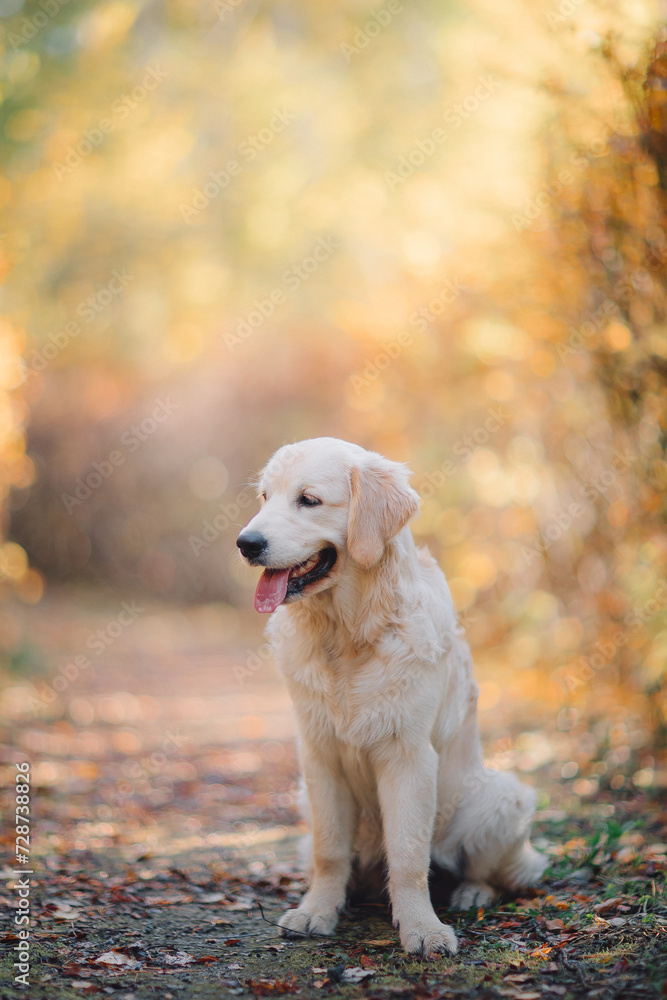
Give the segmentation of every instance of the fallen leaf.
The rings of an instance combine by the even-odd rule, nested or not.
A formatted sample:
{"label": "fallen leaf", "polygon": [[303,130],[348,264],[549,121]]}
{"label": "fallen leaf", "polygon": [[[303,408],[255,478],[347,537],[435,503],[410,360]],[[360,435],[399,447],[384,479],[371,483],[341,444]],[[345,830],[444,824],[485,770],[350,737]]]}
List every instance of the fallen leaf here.
{"label": "fallen leaf", "polygon": [[622,902],[622,897],[614,897],[614,898],[606,900],[593,906],[594,911],[599,914],[603,914],[616,907],[620,903]]}
{"label": "fallen leaf", "polygon": [[216,957],[211,955],[206,955],[198,958],[197,961],[199,963],[206,963],[217,962],[220,960]]}
{"label": "fallen leaf", "polygon": [[140,967],[141,963],[137,960],[121,951],[115,949],[111,949],[92,961],[97,964],[109,967],[120,967],[136,969]]}
{"label": "fallen leaf", "polygon": [[544,926],[549,930],[564,930],[565,926],[563,920],[559,918],[548,920],[545,921]]}
{"label": "fallen leaf", "polygon": [[265,979],[255,980],[251,979],[246,981],[247,985],[254,991],[256,996],[261,996],[294,992],[296,985],[296,977],[290,976],[289,978],[281,980],[273,980]]}
{"label": "fallen leaf", "polygon": [[162,961],[167,965],[172,966],[185,966],[196,961],[194,956],[181,950],[174,953],[163,953],[161,957]]}
{"label": "fallen leaf", "polygon": [[82,967],[78,963],[74,962],[70,962],[65,965],[61,968],[61,972],[66,975],[81,976],[83,973]]}
{"label": "fallen leaf", "polygon": [[366,945],[372,947],[385,947],[390,946],[395,944],[395,941],[391,939],[374,939],[366,942]]}
{"label": "fallen leaf", "polygon": [[55,904],[49,904],[44,908],[51,918],[57,920],[76,920],[81,915],[80,910],[75,908],[69,904],[65,903],[59,903]]}
{"label": "fallen leaf", "polygon": [[[143,894],[139,897],[146,906],[166,906],[175,905],[183,903],[189,903],[193,901],[194,897],[188,894],[175,892],[177,893],[159,894],[151,893]],[[127,899],[131,899],[131,897],[123,897]],[[137,897],[133,899],[136,901]]]}
{"label": "fallen leaf", "polygon": [[551,946],[543,945],[530,952],[530,957],[546,958],[549,953],[553,950]]}
{"label": "fallen leaf", "polygon": [[352,968],[346,968],[342,974],[341,979],[342,982],[357,983],[362,981],[368,977],[374,975],[376,970],[365,969],[360,967],[356,967]]}
{"label": "fallen leaf", "polygon": [[510,998],[510,1000],[540,1000],[542,994],[538,992],[522,992],[512,989],[497,988],[497,992],[506,997]]}

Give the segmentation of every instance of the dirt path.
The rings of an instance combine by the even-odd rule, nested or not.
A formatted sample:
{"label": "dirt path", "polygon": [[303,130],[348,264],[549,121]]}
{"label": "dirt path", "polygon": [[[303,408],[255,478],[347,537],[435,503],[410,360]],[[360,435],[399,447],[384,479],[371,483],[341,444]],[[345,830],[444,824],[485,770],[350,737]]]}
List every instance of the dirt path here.
{"label": "dirt path", "polygon": [[[542,805],[536,826],[537,844],[550,853],[551,866],[540,891],[492,910],[455,915],[439,904],[439,913],[456,926],[461,946],[458,957],[416,962],[402,955],[385,906],[369,905],[341,922],[340,933],[332,940],[283,940],[274,924],[284,907],[296,904],[304,885],[295,863],[299,828],[295,802],[297,769],[292,718],[286,693],[265,657],[255,623],[219,606],[184,612],[155,607],[124,615],[112,599],[62,592],[38,611],[21,609],[0,622],[3,632],[13,628],[15,673],[7,677],[0,708],[3,827],[0,996],[62,999],[97,993],[126,999],[275,996],[540,998],[665,996],[667,897],[664,892],[667,813],[657,796],[641,786],[645,753],[627,731],[627,753],[590,740],[595,729],[582,720],[565,735],[548,717],[522,732],[500,713],[488,737],[491,750],[500,748],[541,789]],[[16,764],[30,765],[30,877],[30,988],[14,984],[18,904],[14,820]],[[612,752],[617,756],[613,779],[604,774]],[[576,782],[572,782],[571,761],[579,761]]]}

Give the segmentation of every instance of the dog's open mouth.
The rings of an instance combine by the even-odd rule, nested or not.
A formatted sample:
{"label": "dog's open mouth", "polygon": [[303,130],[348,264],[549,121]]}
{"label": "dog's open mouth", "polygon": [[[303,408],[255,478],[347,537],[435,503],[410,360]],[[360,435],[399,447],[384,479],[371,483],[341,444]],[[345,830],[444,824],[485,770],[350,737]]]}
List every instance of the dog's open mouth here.
{"label": "dog's open mouth", "polygon": [[287,598],[301,593],[307,586],[320,580],[330,572],[336,562],[337,554],[335,548],[327,547],[304,562],[286,569],[266,568],[262,574],[257,586],[254,601],[255,610],[262,613],[271,613]]}

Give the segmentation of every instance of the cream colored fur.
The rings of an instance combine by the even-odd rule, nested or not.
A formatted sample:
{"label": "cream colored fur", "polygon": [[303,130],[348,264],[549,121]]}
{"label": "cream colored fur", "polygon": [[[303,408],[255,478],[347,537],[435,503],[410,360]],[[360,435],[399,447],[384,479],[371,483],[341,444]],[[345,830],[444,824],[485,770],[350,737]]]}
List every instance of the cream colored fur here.
{"label": "cream colored fur", "polygon": [[[268,622],[277,662],[286,680],[296,711],[309,819],[312,829],[311,884],[299,907],[285,912],[280,922],[284,930],[331,935],[346,899],[353,863],[358,871],[386,864],[394,924],[399,927],[402,946],[408,953],[457,952],[455,932],[437,918],[431,903],[427,879],[431,861],[461,876],[451,903],[456,909],[488,903],[499,892],[533,884],[542,874],[546,860],[531,847],[528,839],[535,801],[534,792],[511,775],[484,768],[476,718],[477,687],[473,678],[470,653],[462,635],[445,577],[426,549],[417,550],[407,522],[418,509],[418,495],[409,487],[406,467],[336,438],[318,438],[286,446],[273,455],[262,476],[259,490],[267,495],[262,509],[244,530],[259,531],[269,542],[262,565],[279,568],[296,565],[331,544],[339,555],[331,574],[280,606]],[[323,501],[319,507],[301,507],[297,501],[303,490]]]}

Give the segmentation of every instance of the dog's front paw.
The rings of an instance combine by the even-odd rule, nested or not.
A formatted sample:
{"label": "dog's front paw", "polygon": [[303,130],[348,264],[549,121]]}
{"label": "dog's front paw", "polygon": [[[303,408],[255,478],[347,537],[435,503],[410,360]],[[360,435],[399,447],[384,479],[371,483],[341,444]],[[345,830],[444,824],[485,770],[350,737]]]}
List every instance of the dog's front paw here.
{"label": "dog's front paw", "polygon": [[452,894],[450,905],[452,909],[460,910],[464,911],[473,906],[477,907],[489,905],[494,899],[496,894],[492,888],[487,883],[467,881],[463,883],[456,888]]}
{"label": "dog's front paw", "polygon": [[411,926],[405,929],[401,927],[400,934],[401,944],[404,950],[409,953],[416,953],[423,957],[427,957],[433,953],[442,953],[453,955],[458,952],[458,943],[453,929],[437,920],[423,925]]}
{"label": "dog's front paw", "polygon": [[286,937],[292,933],[299,934],[328,936],[334,933],[338,920],[338,910],[319,910],[304,900],[298,908],[289,910],[283,914],[278,923]]}

